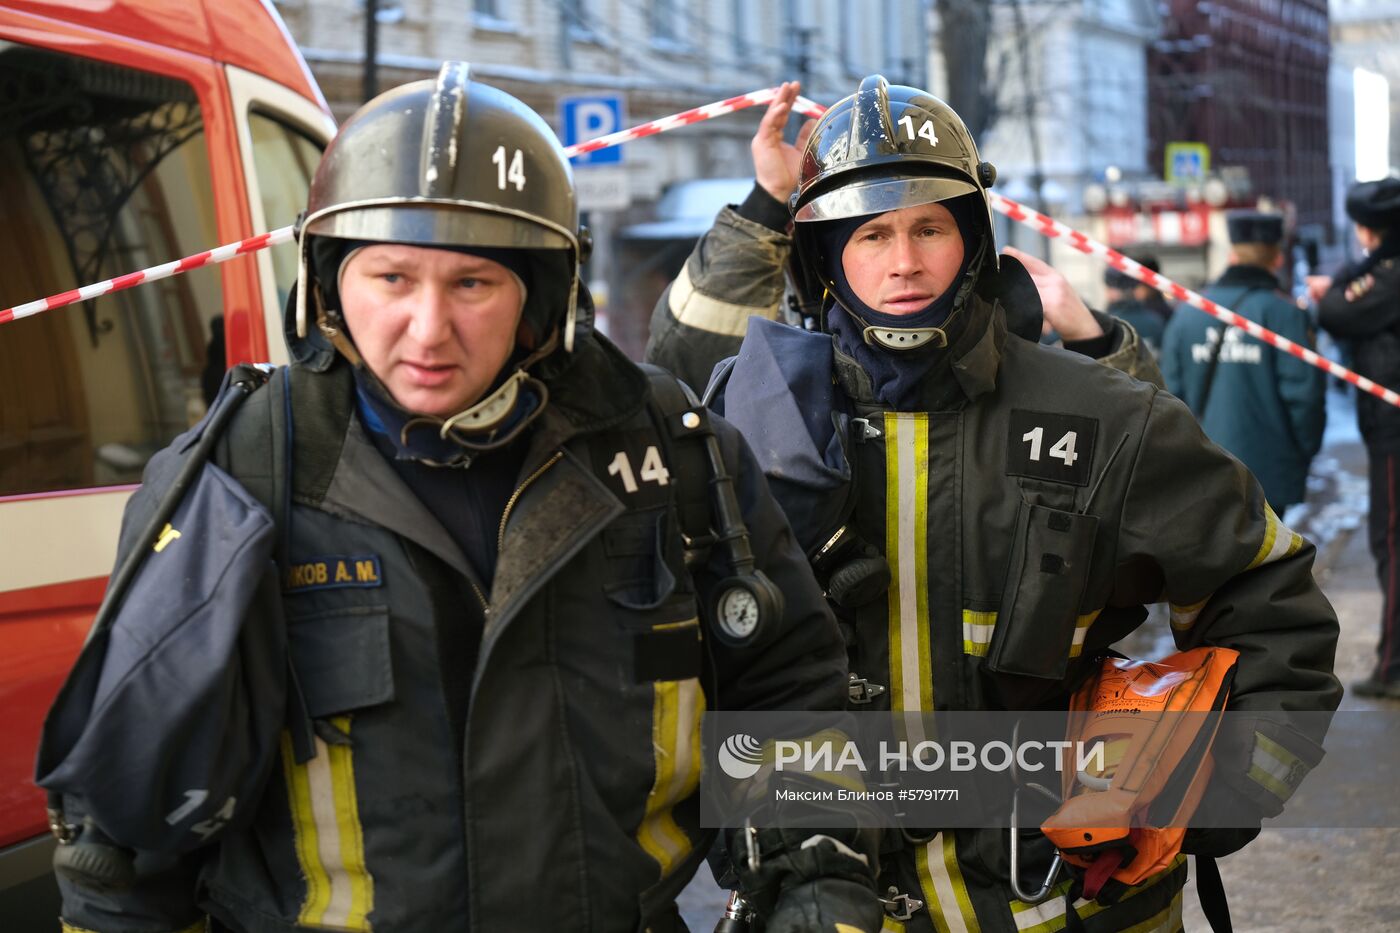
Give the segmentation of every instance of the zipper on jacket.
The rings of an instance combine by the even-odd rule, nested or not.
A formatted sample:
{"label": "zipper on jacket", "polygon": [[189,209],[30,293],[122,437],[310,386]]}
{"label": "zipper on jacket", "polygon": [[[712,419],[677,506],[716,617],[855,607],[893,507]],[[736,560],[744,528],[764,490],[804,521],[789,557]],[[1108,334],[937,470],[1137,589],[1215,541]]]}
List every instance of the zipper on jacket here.
{"label": "zipper on jacket", "polygon": [[526,489],[545,472],[563,457],[563,451],[558,451],[539,468],[522,482],[520,486],[513,492],[506,504],[500,523],[498,537],[498,553],[504,549],[504,538],[508,520],[513,507]]}
{"label": "zipper on jacket", "polygon": [[479,601],[483,610],[484,615],[489,617],[490,611],[488,602],[475,580],[468,578],[468,584]]}

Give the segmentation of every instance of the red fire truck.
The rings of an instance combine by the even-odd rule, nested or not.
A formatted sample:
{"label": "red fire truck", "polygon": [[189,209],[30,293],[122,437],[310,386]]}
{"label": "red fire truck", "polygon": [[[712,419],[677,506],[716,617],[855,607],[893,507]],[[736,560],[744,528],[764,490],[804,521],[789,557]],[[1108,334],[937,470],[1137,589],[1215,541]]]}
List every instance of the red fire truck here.
{"label": "red fire truck", "polygon": [[[335,127],[324,100],[269,0],[0,0],[0,308],[157,264],[289,224],[304,205],[311,174]],[[202,415],[228,363],[282,359],[281,306],[295,275],[294,246],[283,247],[0,326],[0,774],[0,927],[9,933],[56,929],[56,898],[42,795],[30,780],[41,720],[82,643],[113,563],[121,511],[148,457]]]}

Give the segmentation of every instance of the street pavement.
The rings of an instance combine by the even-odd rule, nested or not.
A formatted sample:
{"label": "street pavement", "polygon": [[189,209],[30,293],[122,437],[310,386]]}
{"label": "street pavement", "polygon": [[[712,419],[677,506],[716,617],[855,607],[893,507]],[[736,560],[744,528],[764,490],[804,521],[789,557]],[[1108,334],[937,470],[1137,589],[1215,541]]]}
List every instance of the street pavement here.
{"label": "street pavement", "polygon": [[[1229,899],[1234,930],[1240,933],[1296,933],[1300,931],[1344,931],[1350,933],[1400,930],[1400,828],[1340,829],[1267,829],[1247,848],[1218,862]],[[1345,686],[1369,673],[1378,639],[1381,599],[1365,533],[1366,457],[1354,427],[1354,414],[1348,400],[1329,392],[1329,424],[1324,449],[1315,462],[1307,502],[1288,511],[1284,521],[1318,545],[1315,577],[1337,610],[1341,626],[1335,671]],[[726,894],[718,889],[704,866],[680,899],[681,912],[693,933],[709,933],[722,912]],[[1342,793],[1366,802],[1387,795],[1390,813],[1396,812],[1394,774],[1372,773],[1337,788],[1314,788],[1305,783],[1300,793]],[[1162,611],[1154,614],[1126,648],[1137,656],[1158,656],[1174,650]],[[1376,716],[1366,721],[1348,720],[1341,727],[1374,731],[1374,735],[1349,735],[1350,741],[1383,743],[1393,749],[1398,735]],[[1208,930],[1191,882],[1187,886],[1184,930]],[[1391,710],[1400,718],[1400,703],[1359,699],[1347,691],[1342,710]]]}

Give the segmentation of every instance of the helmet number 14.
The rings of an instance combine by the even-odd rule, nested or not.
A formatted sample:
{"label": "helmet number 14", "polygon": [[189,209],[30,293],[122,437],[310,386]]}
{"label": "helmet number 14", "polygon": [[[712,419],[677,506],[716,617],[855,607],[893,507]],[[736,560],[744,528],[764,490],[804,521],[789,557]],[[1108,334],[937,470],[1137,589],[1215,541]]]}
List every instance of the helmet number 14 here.
{"label": "helmet number 14", "polygon": [[[1069,431],[1054,444],[1048,452],[1049,456],[1062,460],[1066,467],[1072,466],[1078,457],[1075,451],[1077,432]],[[1032,461],[1039,461],[1041,457],[1041,449],[1044,429],[1037,426],[1022,436],[1022,441],[1030,443],[1031,448],[1028,458]]]}
{"label": "helmet number 14", "polygon": [[925,120],[916,132],[912,115],[906,114],[898,120],[900,126],[904,127],[911,141],[921,137],[927,140],[931,146],[938,146],[938,140],[931,120]]}
{"label": "helmet number 14", "polygon": [[522,150],[516,149],[507,166],[506,148],[502,145],[497,147],[491,159],[497,168],[499,190],[505,190],[508,183],[513,184],[517,191],[523,190],[526,180],[523,165]]}

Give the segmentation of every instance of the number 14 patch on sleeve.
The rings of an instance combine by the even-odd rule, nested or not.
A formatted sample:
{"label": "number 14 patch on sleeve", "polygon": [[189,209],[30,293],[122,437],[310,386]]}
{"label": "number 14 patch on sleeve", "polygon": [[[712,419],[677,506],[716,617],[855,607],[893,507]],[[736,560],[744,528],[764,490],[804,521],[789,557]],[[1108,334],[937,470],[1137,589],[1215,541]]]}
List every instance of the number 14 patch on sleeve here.
{"label": "number 14 patch on sleeve", "polygon": [[1011,413],[1007,449],[1007,474],[1082,486],[1088,485],[1098,424],[1097,419],[1058,413],[1013,409]]}

